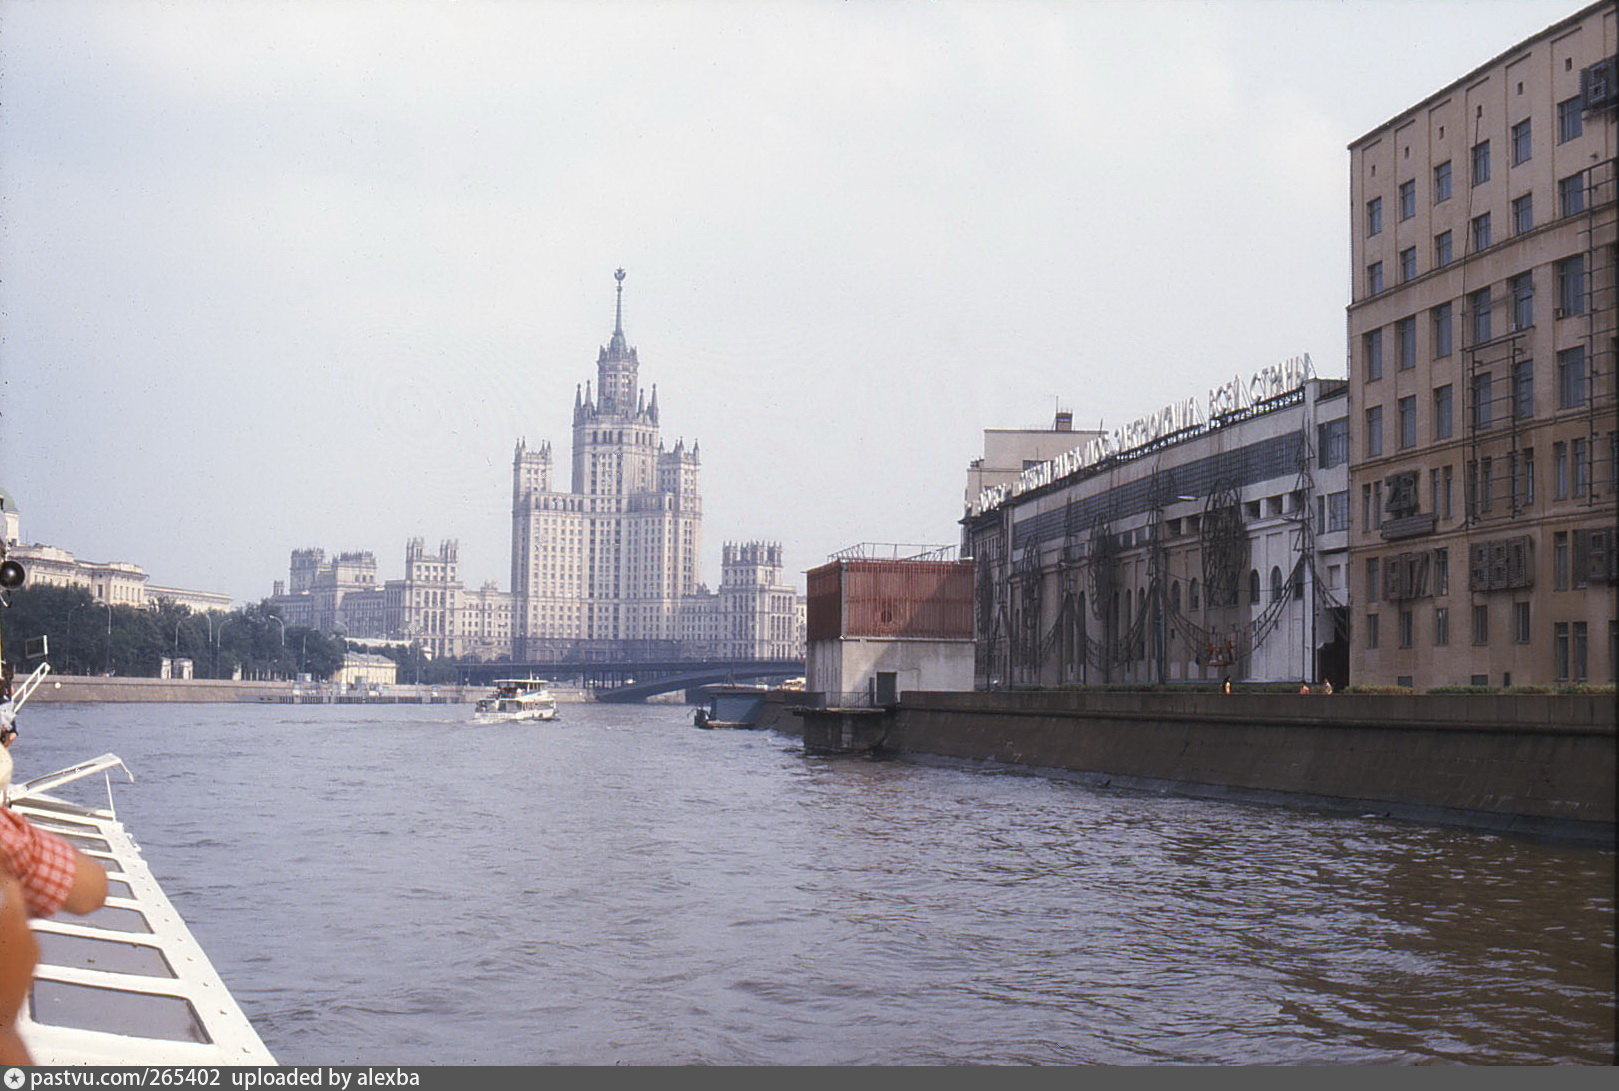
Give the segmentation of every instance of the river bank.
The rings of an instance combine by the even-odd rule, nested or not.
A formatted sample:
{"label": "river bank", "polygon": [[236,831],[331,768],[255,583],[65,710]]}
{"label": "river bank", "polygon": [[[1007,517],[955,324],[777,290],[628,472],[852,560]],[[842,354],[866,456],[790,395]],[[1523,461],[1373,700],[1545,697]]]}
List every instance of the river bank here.
{"label": "river bank", "polygon": [[[490,694],[489,685],[427,685],[401,684],[345,689],[330,684],[310,682],[218,680],[196,679],[182,680],[89,676],[52,675],[34,692],[30,702],[200,703],[361,704],[468,704]],[[575,703],[590,700],[589,694],[575,687],[553,687],[552,692],[560,703]]]}
{"label": "river bank", "polygon": [[830,750],[869,750],[919,760],[944,760],[1022,768],[1092,783],[1238,801],[1310,806],[1610,846],[1615,843],[1615,709],[1612,695],[1353,695],[1323,696],[1044,691],[1009,693],[908,693],[890,709],[855,712],[791,709],[792,695],[772,695],[761,725],[804,736],[807,747]]}

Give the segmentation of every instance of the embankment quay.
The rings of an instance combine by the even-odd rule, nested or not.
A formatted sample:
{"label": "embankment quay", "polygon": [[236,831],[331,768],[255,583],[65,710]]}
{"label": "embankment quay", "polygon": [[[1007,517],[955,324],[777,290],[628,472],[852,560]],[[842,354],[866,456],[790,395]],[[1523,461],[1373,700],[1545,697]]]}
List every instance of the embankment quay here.
{"label": "embankment quay", "polygon": [[374,691],[367,689],[343,690],[329,684],[310,682],[214,680],[172,680],[152,678],[52,675],[32,694],[31,702],[127,702],[224,703],[251,702],[274,703],[390,703],[394,704],[459,703],[478,699],[488,693],[488,686],[432,685],[390,685]]}
{"label": "embankment quay", "polygon": [[946,760],[1025,769],[1095,784],[1246,802],[1308,806],[1609,846],[1615,843],[1615,701],[1613,695],[1301,695],[1041,691],[977,693],[906,693],[898,703],[881,710],[792,709],[792,695],[772,694],[761,725],[803,735],[807,747],[826,750],[871,751],[916,760]]}

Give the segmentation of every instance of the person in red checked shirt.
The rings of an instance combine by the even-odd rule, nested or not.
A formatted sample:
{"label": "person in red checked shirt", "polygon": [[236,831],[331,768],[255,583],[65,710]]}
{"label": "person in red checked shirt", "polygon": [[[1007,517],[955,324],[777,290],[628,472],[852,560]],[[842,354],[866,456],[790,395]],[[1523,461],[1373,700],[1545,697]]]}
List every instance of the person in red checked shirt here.
{"label": "person in red checked shirt", "polygon": [[[29,988],[38,958],[38,948],[28,918],[50,916],[63,909],[76,914],[87,914],[103,905],[107,891],[107,876],[101,865],[60,837],[40,829],[8,807],[0,806],[0,1065],[31,1064],[30,1056],[16,1029],[16,1019]],[[16,732],[7,731],[0,747],[0,799],[9,787],[12,763],[8,747]]]}

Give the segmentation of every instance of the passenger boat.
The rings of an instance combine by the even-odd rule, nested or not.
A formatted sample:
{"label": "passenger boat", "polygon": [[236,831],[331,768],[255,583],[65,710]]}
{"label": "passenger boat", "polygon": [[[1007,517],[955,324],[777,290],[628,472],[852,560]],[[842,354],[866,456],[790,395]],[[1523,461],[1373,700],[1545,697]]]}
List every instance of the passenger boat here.
{"label": "passenger boat", "polygon": [[493,694],[477,702],[473,719],[475,724],[488,724],[527,721],[550,721],[558,719],[557,704],[545,681],[536,679],[508,679],[495,681]]}
{"label": "passenger boat", "polygon": [[102,864],[108,872],[108,896],[103,907],[81,917],[67,914],[31,921],[40,952],[34,980],[18,1019],[18,1030],[36,1065],[155,1065],[251,1066],[276,1064],[274,1059],[145,863],[139,848],[112,809],[110,778],[106,808],[87,806],[51,794],[55,788],[94,774],[125,766],[115,754],[108,754],[12,787],[10,806],[40,827],[59,835]]}

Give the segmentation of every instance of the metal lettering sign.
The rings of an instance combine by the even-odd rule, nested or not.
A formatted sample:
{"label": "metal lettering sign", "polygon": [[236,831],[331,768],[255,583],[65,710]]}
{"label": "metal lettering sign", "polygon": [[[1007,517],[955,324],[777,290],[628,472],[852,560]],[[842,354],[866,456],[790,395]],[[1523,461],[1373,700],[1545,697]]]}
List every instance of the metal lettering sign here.
{"label": "metal lettering sign", "polygon": [[1000,505],[1009,499],[1090,468],[1114,456],[1126,454],[1167,436],[1221,422],[1222,418],[1301,388],[1314,372],[1308,353],[1259,370],[1245,382],[1238,376],[1208,392],[1205,412],[1194,397],[1173,403],[1148,416],[1093,439],[1050,460],[1031,466],[1012,482],[983,489],[969,513],[975,516]]}

